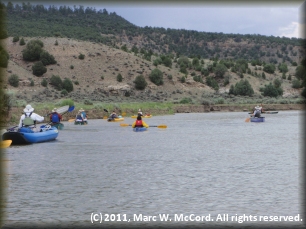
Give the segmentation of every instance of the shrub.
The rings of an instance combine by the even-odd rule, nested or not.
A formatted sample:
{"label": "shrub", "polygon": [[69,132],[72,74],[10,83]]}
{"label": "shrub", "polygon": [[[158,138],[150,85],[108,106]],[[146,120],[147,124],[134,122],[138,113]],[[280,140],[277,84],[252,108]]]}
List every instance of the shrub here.
{"label": "shrub", "polygon": [[294,79],[292,82],[292,88],[296,88],[297,89],[302,87],[301,83],[298,79]]}
{"label": "shrub", "polygon": [[89,100],[85,99],[87,100],[84,100],[84,105],[93,105],[93,102]]}
{"label": "shrub", "polygon": [[40,76],[47,72],[47,69],[41,61],[39,61],[33,65],[32,68],[33,74],[36,76]]}
{"label": "shrub", "polygon": [[217,90],[215,91],[219,90],[219,86],[216,80],[214,80],[216,79],[210,76],[209,75],[206,79],[206,84],[211,87],[215,90]]}
{"label": "shrub", "polygon": [[273,85],[271,84],[273,83],[271,83],[267,85],[266,84],[264,88],[260,88],[260,92],[261,91],[263,96],[277,97],[283,94],[283,91],[281,87],[278,87],[278,88]]}
{"label": "shrub", "polygon": [[65,89],[64,88],[61,92],[61,94],[65,96],[66,95],[68,94],[67,90]]}
{"label": "shrub", "polygon": [[58,63],[57,62],[54,57],[54,56],[50,54],[46,51],[42,51],[40,54],[40,61],[45,65],[43,66],[54,64]]}
{"label": "shrub", "polygon": [[80,53],[78,57],[78,58],[83,60],[85,57],[85,55]]}
{"label": "shrub", "polygon": [[266,64],[263,69],[263,71],[267,72],[268,73],[273,74],[275,70],[275,65],[273,64]]}
{"label": "shrub", "polygon": [[135,88],[138,90],[142,90],[145,89],[146,85],[147,87],[147,83],[143,75],[138,75],[133,82],[135,84]]}
{"label": "shrub", "polygon": [[74,82],[75,85],[79,85],[79,82],[77,81]]}
{"label": "shrub", "polygon": [[34,86],[34,82],[32,78],[30,81],[30,86]]}
{"label": "shrub", "polygon": [[19,41],[19,36],[15,36],[14,38],[13,36],[13,41],[14,43]]}
{"label": "shrub", "polygon": [[41,84],[43,87],[47,87],[48,83],[46,79],[43,79],[41,83]]}
{"label": "shrub", "polygon": [[28,42],[25,49],[22,51],[23,57],[24,60],[28,61],[32,61],[39,60],[40,56],[40,54],[42,51],[43,45],[42,41],[38,40],[32,40]]}
{"label": "shrub", "polygon": [[5,68],[7,68],[8,65],[9,55],[6,50],[1,47],[0,48],[0,67]]}
{"label": "shrub", "polygon": [[276,79],[273,81],[274,86],[277,88],[281,87],[282,82],[280,81],[282,80]]}
{"label": "shrub", "polygon": [[203,83],[203,80],[201,76],[199,74],[198,76],[194,76],[193,79],[194,81],[198,82]]}
{"label": "shrub", "polygon": [[14,87],[18,87],[19,85],[19,79],[18,75],[14,74],[12,74],[8,79],[9,84]]}
{"label": "shrub", "polygon": [[59,107],[66,106],[66,105],[73,106],[74,106],[74,101],[70,99],[67,99],[59,101],[56,105]]}
{"label": "shrub", "polygon": [[54,45],[58,46],[56,45],[58,45],[58,41],[56,40]]}
{"label": "shrub", "polygon": [[152,82],[158,86],[163,84],[163,74],[159,69],[155,68],[156,69],[152,70],[151,75],[150,73],[149,78],[151,81]]}
{"label": "shrub", "polygon": [[20,47],[21,46],[25,45],[25,43],[24,38],[21,38],[19,42]]}
{"label": "shrub", "polygon": [[184,97],[186,98],[184,98],[181,100],[180,101],[181,104],[188,104],[192,103],[192,99],[190,98]]}
{"label": "shrub", "polygon": [[122,82],[123,77],[122,76],[120,73],[117,75],[117,80],[118,82]]}
{"label": "shrub", "polygon": [[168,77],[167,78],[170,80],[172,80],[173,76],[170,74],[166,76]]}
{"label": "shrub", "polygon": [[62,83],[62,88],[66,90],[67,90],[68,93],[72,91],[73,91],[73,84],[71,80],[67,78],[65,78]]}
{"label": "shrub", "polygon": [[72,65],[70,65],[70,69],[74,69],[74,66]]}
{"label": "shrub", "polygon": [[185,83],[186,81],[186,77],[184,76],[182,76],[180,80],[182,82],[180,83]]}
{"label": "shrub", "polygon": [[50,78],[50,82],[57,90],[61,90],[62,89],[62,85],[63,83],[61,79],[58,75],[52,75],[51,80]]}
{"label": "shrub", "polygon": [[251,85],[248,80],[244,79],[246,80],[241,80],[234,85],[236,86],[231,85],[230,89],[229,94],[239,95],[246,96],[252,96],[254,93],[254,91]]}

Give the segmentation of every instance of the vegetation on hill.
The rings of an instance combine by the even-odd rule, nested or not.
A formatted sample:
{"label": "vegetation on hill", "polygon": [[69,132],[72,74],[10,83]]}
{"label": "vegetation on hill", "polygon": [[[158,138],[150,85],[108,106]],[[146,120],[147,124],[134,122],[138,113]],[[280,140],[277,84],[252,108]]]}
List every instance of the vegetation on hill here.
{"label": "vegetation on hill", "polygon": [[[269,36],[214,33],[183,30],[146,27],[137,27],[115,13],[110,13],[105,9],[97,11],[93,8],[86,7],[53,6],[33,5],[29,3],[15,4],[9,2],[2,8],[6,8],[6,29],[0,30],[0,38],[13,37],[13,42],[22,46],[24,45],[23,56],[24,60],[33,62],[32,70],[34,76],[44,76],[48,70],[47,65],[55,65],[57,62],[53,56],[43,49],[45,45],[38,38],[45,37],[68,38],[102,44],[115,48],[123,53],[128,53],[151,63],[154,67],[146,66],[151,72],[137,71],[138,75],[134,81],[130,77],[117,72],[116,82],[122,82],[130,78],[135,90],[151,93],[151,90],[147,90],[149,81],[158,87],[178,81],[182,84],[191,84],[195,82],[205,84],[217,92],[221,87],[230,86],[229,95],[240,96],[254,96],[254,88],[246,78],[266,79],[266,75],[282,74],[282,80],[289,80],[288,69],[296,68],[293,88],[306,87],[305,61],[301,60],[305,53],[305,40],[301,39]],[[53,75],[40,81],[39,84],[46,88],[48,83],[57,90],[61,91],[61,96],[69,96],[73,90],[73,81],[63,76],[64,82],[59,75]],[[275,80],[260,88],[261,96],[277,97],[283,95],[282,84]],[[8,53],[0,47],[0,63],[6,68],[9,58]],[[170,74],[166,74],[162,67],[169,69],[177,69],[180,74],[177,78]],[[78,59],[85,62],[88,58],[85,54],[79,53]],[[232,74],[237,75],[240,81],[234,83],[230,80]],[[125,97],[133,97],[134,91],[124,92]],[[24,37],[35,37],[36,40],[25,42]],[[183,102],[191,103],[192,99],[186,97]],[[75,86],[79,84],[79,79],[73,79]],[[100,80],[104,80],[104,75],[99,75]],[[53,46],[59,46],[57,39]],[[74,70],[74,65],[70,64],[70,69]],[[125,67],[133,65],[124,63]],[[96,54],[101,57],[101,52]],[[172,90],[172,94],[178,93]]]}

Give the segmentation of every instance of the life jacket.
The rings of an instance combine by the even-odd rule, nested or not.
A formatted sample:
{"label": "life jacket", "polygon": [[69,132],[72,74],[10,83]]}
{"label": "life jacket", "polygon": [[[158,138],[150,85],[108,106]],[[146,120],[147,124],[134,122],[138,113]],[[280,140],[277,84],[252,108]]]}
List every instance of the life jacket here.
{"label": "life jacket", "polygon": [[52,118],[51,119],[52,123],[59,123],[60,121],[60,119],[58,113],[54,112],[56,113],[52,113]]}
{"label": "life jacket", "polygon": [[136,120],[135,127],[143,127],[142,120]]}
{"label": "life jacket", "polygon": [[77,114],[76,119],[81,120],[83,120],[83,118],[81,114]]}
{"label": "life jacket", "polygon": [[35,125],[35,121],[31,118],[32,112],[28,115],[30,116],[27,116],[27,113],[24,113],[25,117],[25,119],[23,121],[23,126],[28,126]]}

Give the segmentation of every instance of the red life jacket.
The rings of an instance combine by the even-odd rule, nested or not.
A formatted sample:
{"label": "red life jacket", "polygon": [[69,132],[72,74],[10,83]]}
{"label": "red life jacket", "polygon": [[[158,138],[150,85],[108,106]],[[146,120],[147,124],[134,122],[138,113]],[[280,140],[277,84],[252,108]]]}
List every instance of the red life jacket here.
{"label": "red life jacket", "polygon": [[142,120],[136,120],[135,127],[143,127]]}

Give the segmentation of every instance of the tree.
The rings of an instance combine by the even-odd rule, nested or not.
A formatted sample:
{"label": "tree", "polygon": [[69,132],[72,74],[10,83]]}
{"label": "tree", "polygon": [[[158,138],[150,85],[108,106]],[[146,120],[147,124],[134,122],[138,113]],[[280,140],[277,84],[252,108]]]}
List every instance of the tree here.
{"label": "tree", "polygon": [[19,42],[20,47],[21,46],[25,45],[25,43],[24,38],[21,38]]}
{"label": "tree", "polygon": [[266,64],[265,66],[264,64],[263,71],[264,71],[268,73],[273,74],[275,70],[275,65],[273,64]]}
{"label": "tree", "polygon": [[278,67],[279,71],[283,73],[287,73],[288,71],[288,69],[287,64],[283,63],[279,64]]}
{"label": "tree", "polygon": [[122,76],[120,73],[117,75],[117,80],[118,82],[122,82],[123,77]]}
{"label": "tree", "polygon": [[24,60],[28,61],[32,61],[39,60],[40,56],[41,51],[42,53],[43,43],[39,40],[32,40],[28,42],[25,49],[22,51],[23,57]]}
{"label": "tree", "polygon": [[41,61],[39,61],[35,63],[32,67],[33,74],[36,76],[40,76],[47,72],[47,69]]}
{"label": "tree", "polygon": [[281,87],[277,88],[273,85],[271,84],[273,83],[269,83],[267,86],[266,84],[264,88],[260,88],[260,92],[261,91],[263,96],[277,97],[283,94],[283,91]]}
{"label": "tree", "polygon": [[15,36],[14,38],[13,36],[13,42],[15,43],[19,41],[19,36]]}
{"label": "tree", "polygon": [[152,70],[151,75],[150,73],[149,78],[151,81],[152,82],[158,86],[163,84],[163,74],[159,69],[155,68],[156,69]]}
{"label": "tree", "polygon": [[47,87],[48,83],[46,79],[44,78],[41,83],[41,84],[43,87]]}
{"label": "tree", "polygon": [[51,80],[50,78],[50,82],[56,89],[60,90],[62,89],[62,85],[63,83],[61,79],[58,75],[52,75]]}
{"label": "tree", "polygon": [[215,68],[214,69],[215,76],[218,77],[223,78],[224,75],[227,71],[227,67],[223,64],[217,64]]}
{"label": "tree", "polygon": [[73,84],[71,80],[67,78],[65,78],[62,83],[62,88],[68,92],[68,93],[72,91],[73,91]]}
{"label": "tree", "polygon": [[135,88],[138,90],[142,90],[145,89],[146,85],[147,87],[147,83],[143,75],[138,75],[133,82],[135,84]]}
{"label": "tree", "polygon": [[7,68],[8,65],[9,55],[5,49],[3,49],[0,45],[0,67],[5,68]]}
{"label": "tree", "polygon": [[216,79],[210,76],[209,75],[206,79],[206,84],[211,87],[216,91],[220,90],[219,89],[219,86],[216,80],[214,80]]}
{"label": "tree", "polygon": [[19,85],[19,79],[18,75],[14,74],[12,74],[8,79],[9,84],[14,87],[18,87]]}
{"label": "tree", "polygon": [[54,57],[54,56],[50,54],[46,51],[42,51],[40,54],[40,60],[43,64],[44,66],[54,64],[58,63],[57,62]]}
{"label": "tree", "polygon": [[236,86],[231,85],[231,87],[229,93],[230,94],[246,96],[252,96],[254,93],[254,91],[251,85],[247,79],[243,80],[241,80],[234,85]]}

